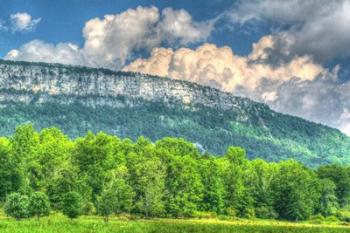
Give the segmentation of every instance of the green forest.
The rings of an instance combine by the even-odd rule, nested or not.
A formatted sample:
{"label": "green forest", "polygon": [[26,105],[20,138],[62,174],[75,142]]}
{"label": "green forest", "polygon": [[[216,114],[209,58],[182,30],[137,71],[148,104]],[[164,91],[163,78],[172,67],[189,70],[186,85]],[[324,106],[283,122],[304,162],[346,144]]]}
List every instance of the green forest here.
{"label": "green forest", "polygon": [[[224,154],[229,146],[240,146],[244,148],[249,159],[258,157],[270,162],[276,162],[292,158],[310,167],[316,167],[322,164],[335,163],[350,164],[350,138],[343,134],[338,130],[309,122],[299,118],[273,112],[261,104],[256,104],[247,108],[245,114],[232,111],[226,111],[200,106],[195,106],[188,109],[181,105],[175,103],[167,104],[160,102],[150,102],[139,99],[134,101],[132,105],[118,108],[105,106],[88,107],[78,103],[66,105],[58,103],[30,104],[9,103],[0,109],[0,135],[7,136],[13,135],[16,126],[31,122],[37,130],[54,126],[60,129],[71,138],[83,137],[89,129],[95,133],[102,131],[106,133],[136,141],[141,134],[154,142],[167,136],[184,138],[189,141],[198,143],[208,152],[220,156]],[[246,122],[238,119],[242,117],[247,117]],[[244,106],[244,102],[238,102],[239,106]],[[131,100],[124,98],[122,102]],[[60,101],[65,103],[65,98]]]}
{"label": "green forest", "polygon": [[338,165],[325,165],[311,169],[296,161],[267,162],[260,159],[248,160],[244,149],[239,147],[229,147],[223,157],[201,152],[194,144],[183,139],[166,137],[154,142],[142,136],[136,140],[124,139],[101,132],[96,134],[89,132],[83,137],[71,139],[56,128],[47,128],[37,132],[31,124],[18,126],[13,136],[0,138],[0,200],[6,215],[18,219],[46,216],[53,212],[60,212],[72,219],[84,215],[100,215],[107,222],[111,215],[128,215],[143,218],[180,218],[203,217],[280,219],[278,220],[300,221],[312,218],[327,218],[350,222],[350,167]]}

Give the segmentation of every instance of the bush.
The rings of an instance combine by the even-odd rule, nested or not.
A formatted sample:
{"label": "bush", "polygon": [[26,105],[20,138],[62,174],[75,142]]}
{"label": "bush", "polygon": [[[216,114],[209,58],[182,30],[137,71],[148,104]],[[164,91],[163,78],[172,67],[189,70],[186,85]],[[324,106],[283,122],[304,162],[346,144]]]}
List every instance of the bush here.
{"label": "bush", "polygon": [[237,212],[234,208],[230,207],[226,208],[226,214],[230,217],[237,217]]}
{"label": "bush", "polygon": [[96,210],[94,204],[91,202],[85,202],[82,206],[82,214],[85,215],[92,215],[96,213]]}
{"label": "bush", "polygon": [[327,216],[329,217],[325,217],[325,221],[328,222],[333,222],[331,223],[335,222],[339,222],[339,219],[335,216]]}
{"label": "bush", "polygon": [[195,211],[193,215],[193,217],[201,219],[210,219],[217,218],[217,213],[213,212],[207,212],[199,211]]}
{"label": "bush", "polygon": [[249,219],[255,218],[255,212],[254,208],[247,208],[244,213],[243,217]]}
{"label": "bush", "polygon": [[19,194],[20,193],[12,193],[6,198],[6,202],[4,206],[4,208],[6,215],[10,216],[16,219],[17,220],[19,220],[23,218],[27,218],[29,215],[28,216],[28,211],[29,201],[28,196]]}
{"label": "bush", "polygon": [[312,216],[311,216],[309,220],[311,222],[315,224],[320,224],[324,222],[325,220],[324,216],[323,216],[320,214]]}
{"label": "bush", "polygon": [[40,217],[49,215],[50,209],[50,205],[49,200],[46,194],[41,192],[35,192],[35,193],[31,195],[29,202],[29,213],[31,216],[35,216],[38,218]]}
{"label": "bush", "polygon": [[259,207],[258,206],[255,210],[255,214],[257,218],[266,219],[272,219],[277,218],[277,214],[276,213],[273,209],[274,208],[263,206]]}
{"label": "bush", "polygon": [[81,202],[81,197],[79,193],[72,191],[74,192],[69,192],[63,196],[62,203],[62,210],[63,214],[72,219],[76,218],[80,216],[82,207]]}
{"label": "bush", "polygon": [[338,210],[337,214],[336,212],[336,216],[339,220],[347,222],[350,222],[350,211],[342,209],[340,210]]}

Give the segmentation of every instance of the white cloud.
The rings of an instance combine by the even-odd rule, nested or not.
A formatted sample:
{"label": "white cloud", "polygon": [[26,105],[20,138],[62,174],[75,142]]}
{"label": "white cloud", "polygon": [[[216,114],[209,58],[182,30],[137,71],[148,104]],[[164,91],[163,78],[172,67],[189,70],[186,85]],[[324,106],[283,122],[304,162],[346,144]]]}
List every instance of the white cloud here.
{"label": "white cloud", "polygon": [[[118,69],[122,67],[128,60],[132,58],[136,52],[144,50],[148,51],[157,46],[159,46],[163,43],[174,46],[185,45],[202,41],[208,37],[213,28],[214,21],[197,22],[193,20],[190,14],[184,10],[174,10],[170,8],[166,8],[161,12],[155,7],[142,7],[140,6],[135,9],[129,9],[119,14],[111,15],[105,15],[103,19],[95,18],[87,21],[83,29],[83,36],[85,40],[84,46],[81,48],[74,46],[74,49],[69,49],[72,44],[62,43],[57,45],[53,45],[43,42],[33,41],[28,43],[17,49],[15,53],[7,54],[6,59],[18,60],[37,61],[55,62],[60,59],[56,57],[56,52],[65,56],[65,63],[72,60],[74,64],[81,63],[88,66]],[[78,57],[84,57],[76,62],[73,61]],[[45,56],[40,55],[43,52]]]}
{"label": "white cloud", "polygon": [[163,43],[176,44],[184,45],[204,40],[208,37],[212,29],[212,24],[209,22],[198,23],[193,21],[189,13],[184,10],[174,10],[170,8],[166,8],[160,13],[156,7],[138,7],[135,9],[130,9],[120,14],[114,15],[107,15],[102,19],[96,18],[88,21],[83,29],[83,33],[85,40],[84,50],[92,66],[101,66],[113,68],[120,68],[133,54],[133,52],[144,49],[149,50]]}
{"label": "white cloud", "polygon": [[216,20],[212,20],[203,22],[199,22],[193,21],[191,15],[187,11],[183,10],[174,10],[171,8],[165,8],[162,12],[162,20],[160,23],[161,34],[163,34],[165,38],[167,38],[168,42],[172,42],[176,41],[180,44],[186,44],[203,41],[208,37],[213,29],[213,26]]}
{"label": "white cloud", "polygon": [[[123,68],[125,70],[146,73],[191,81],[210,86],[258,101],[267,103],[274,109],[281,112],[287,113],[340,128],[345,132],[349,133],[349,118],[350,104],[346,105],[350,96],[350,82],[340,85],[337,79],[338,66],[331,70],[325,68],[308,56],[294,56],[287,61],[280,61],[274,64],[270,59],[271,53],[277,46],[273,36],[265,36],[253,45],[252,52],[246,56],[238,56],[228,47],[218,47],[212,44],[205,44],[194,50],[186,48],[181,48],[176,50],[163,48],[154,48],[149,58],[143,59],[138,59]],[[280,52],[283,54],[289,50]]]}
{"label": "white cloud", "polygon": [[350,0],[313,0],[309,1],[301,0],[292,0],[288,1],[272,0],[261,1],[257,0],[247,0],[245,1],[240,1],[232,11],[230,11],[229,16],[234,22],[242,24],[255,20],[259,21],[264,20],[270,21],[276,24],[282,24],[283,28],[287,28],[283,33],[283,37],[276,37],[282,44],[287,42],[291,53],[296,54],[309,54],[313,55],[315,59],[322,62],[336,57],[350,56]]}
{"label": "white cloud", "polygon": [[155,46],[161,43],[162,38],[158,34],[156,30],[156,26],[160,19],[160,17],[158,9],[154,7],[149,8],[139,7],[135,9],[130,9],[120,14],[114,15],[107,15],[102,19],[96,18],[86,22],[83,32],[85,43],[84,50],[90,59],[91,65],[96,66],[114,67],[119,67],[124,64],[128,57],[130,57],[134,50],[147,49]]}
{"label": "white cloud", "polygon": [[35,29],[37,25],[41,20],[41,18],[34,19],[33,20],[31,15],[25,12],[21,13],[11,14],[10,16],[12,27],[11,27],[13,32],[22,31],[31,31]]}
{"label": "white cloud", "polygon": [[77,45],[69,43],[60,43],[55,45],[38,40],[34,40],[26,44],[25,44],[18,49],[14,49],[7,53],[5,59],[14,60],[34,61],[41,62],[45,62],[49,61],[52,63],[57,63],[77,65],[82,65],[86,64],[84,55]]}
{"label": "white cloud", "polygon": [[200,83],[216,87],[222,90],[232,92],[239,86],[243,86],[252,90],[256,89],[263,80],[267,79],[279,82],[285,81],[297,77],[303,80],[312,80],[319,76],[327,74],[327,70],[320,65],[314,63],[310,57],[306,56],[296,57],[290,61],[279,66],[274,66],[264,61],[268,55],[266,51],[273,48],[274,42],[271,36],[265,36],[258,43],[254,44],[252,52],[247,56],[243,56],[235,55],[230,47],[218,47],[213,44],[204,44],[196,49],[182,48],[176,50],[161,48],[157,48],[153,50],[149,58],[136,60],[124,68],[124,70],[135,71],[163,76],[169,76],[175,79],[183,79]]}

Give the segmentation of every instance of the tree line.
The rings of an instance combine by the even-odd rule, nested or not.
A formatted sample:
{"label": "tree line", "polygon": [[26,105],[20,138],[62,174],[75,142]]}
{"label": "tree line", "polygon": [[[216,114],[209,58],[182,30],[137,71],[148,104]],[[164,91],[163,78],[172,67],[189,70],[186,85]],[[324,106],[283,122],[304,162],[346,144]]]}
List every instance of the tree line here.
{"label": "tree line", "polygon": [[311,169],[296,161],[267,162],[260,159],[248,160],[244,149],[237,147],[229,147],[225,155],[220,157],[200,151],[195,144],[180,138],[164,138],[153,143],[146,138],[142,137],[135,141],[120,138],[102,132],[95,134],[89,132],[83,137],[71,139],[56,128],[47,128],[38,132],[30,125],[21,125],[12,136],[0,138],[0,200],[4,205],[5,213],[17,219],[44,216],[53,211],[59,211],[71,218],[84,214],[88,215],[95,214],[103,216],[106,221],[111,214],[131,214],[146,218],[157,217],[183,218],[188,217],[223,216],[245,218],[280,219],[294,221],[304,220],[316,215],[326,217],[333,216],[345,221],[350,220],[349,206],[350,202],[350,167],[332,164]]}

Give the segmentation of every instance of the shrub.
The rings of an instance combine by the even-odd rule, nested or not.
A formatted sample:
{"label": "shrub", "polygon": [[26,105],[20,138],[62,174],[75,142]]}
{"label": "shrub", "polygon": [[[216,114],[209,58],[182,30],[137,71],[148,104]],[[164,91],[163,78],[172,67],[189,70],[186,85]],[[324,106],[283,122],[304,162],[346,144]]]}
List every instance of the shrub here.
{"label": "shrub", "polygon": [[349,222],[350,222],[350,211],[342,209],[340,211],[339,209],[336,215],[337,218],[342,221]]}
{"label": "shrub", "polygon": [[40,217],[49,215],[50,209],[50,205],[49,200],[46,194],[41,192],[35,192],[35,193],[31,195],[29,202],[29,213],[31,216],[35,216],[38,218]]}
{"label": "shrub", "polygon": [[325,216],[325,221],[328,222],[339,222],[339,219],[335,216],[327,216],[326,218]]}
{"label": "shrub", "polygon": [[255,209],[255,213],[257,218],[266,219],[272,219],[277,218],[277,215],[273,209],[274,208],[263,206],[259,207],[258,207]]}
{"label": "shrub", "polygon": [[63,196],[62,205],[62,210],[63,214],[72,219],[79,217],[81,213],[82,204],[81,203],[81,196],[77,192],[71,191],[73,192],[69,192]]}
{"label": "shrub", "polygon": [[213,212],[207,212],[199,211],[195,211],[193,215],[193,217],[201,219],[210,219],[217,218],[217,213]]}
{"label": "shrub", "polygon": [[10,216],[16,219],[17,220],[19,220],[23,218],[27,218],[28,216],[28,209],[29,201],[28,196],[19,194],[20,193],[12,193],[6,198],[6,202],[4,206],[4,208],[6,215]]}
{"label": "shrub", "polygon": [[237,216],[237,212],[234,208],[230,207],[229,207],[227,208],[226,209],[226,214],[231,217],[236,217]]}
{"label": "shrub", "polygon": [[247,208],[244,213],[243,217],[249,219],[255,218],[255,212],[254,208]]}
{"label": "shrub", "polygon": [[309,218],[309,221],[315,224],[320,224],[324,222],[325,220],[324,216],[323,216],[320,214],[312,216]]}
{"label": "shrub", "polygon": [[81,211],[83,215],[92,215],[96,213],[96,210],[94,204],[91,202],[85,202],[82,206],[82,211]]}

